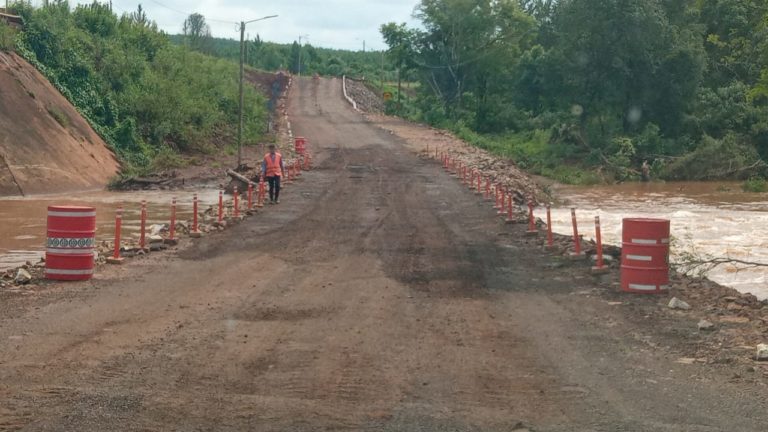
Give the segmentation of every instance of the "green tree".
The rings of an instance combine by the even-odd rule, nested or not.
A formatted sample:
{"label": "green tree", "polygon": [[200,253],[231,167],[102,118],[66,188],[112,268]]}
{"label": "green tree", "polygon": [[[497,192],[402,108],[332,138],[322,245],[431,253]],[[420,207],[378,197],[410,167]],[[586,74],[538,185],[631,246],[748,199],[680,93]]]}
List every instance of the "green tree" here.
{"label": "green tree", "polygon": [[183,33],[188,44],[193,49],[205,53],[209,53],[211,50],[211,44],[212,40],[209,26],[207,24],[203,15],[197,13],[193,13],[184,21],[183,28]]}

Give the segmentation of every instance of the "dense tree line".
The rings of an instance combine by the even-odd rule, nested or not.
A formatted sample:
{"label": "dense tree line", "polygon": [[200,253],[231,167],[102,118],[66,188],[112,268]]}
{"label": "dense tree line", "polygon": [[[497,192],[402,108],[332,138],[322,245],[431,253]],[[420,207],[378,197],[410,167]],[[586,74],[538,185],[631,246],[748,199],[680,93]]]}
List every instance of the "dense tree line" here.
{"label": "dense tree line", "polygon": [[[245,61],[248,66],[267,71],[287,70],[293,73],[312,74],[317,73],[324,76],[340,76],[344,74],[376,81],[381,79],[392,80],[396,73],[389,59],[379,51],[362,51],[342,50],[316,47],[309,43],[299,44],[296,40],[291,44],[281,44],[264,41],[257,34],[254,38],[246,41]],[[236,40],[210,37],[201,42],[183,34],[170,36],[174,42],[186,45],[205,53],[239,62],[240,50],[240,42]]]}
{"label": "dense tree line", "polygon": [[[388,58],[403,71],[415,75],[421,84],[417,105],[403,108],[405,113],[435,124],[452,127],[468,140],[516,158],[523,166],[570,181],[593,180],[596,166],[604,178],[621,179],[636,177],[639,164],[648,159],[657,175],[667,178],[703,179],[712,178],[742,178],[765,174],[764,159],[768,158],[768,0],[421,0],[415,11],[424,28],[411,28],[392,22],[380,28],[389,46]],[[588,170],[568,171],[563,165],[578,166]]]}
{"label": "dense tree line", "polygon": [[[233,144],[237,126],[238,106],[238,69],[235,63],[202,54],[190,48],[174,44],[146,15],[140,5],[135,12],[118,16],[111,11],[109,6],[96,2],[71,8],[66,1],[54,0],[37,9],[28,2],[14,2],[10,9],[24,18],[25,28],[16,38],[16,50],[40,69],[92,124],[102,137],[112,145],[123,161],[125,170],[143,170],[153,168],[153,162],[171,162],[178,151],[207,151]],[[246,88],[244,140],[246,144],[259,139],[266,124],[266,101],[254,88]],[[208,28],[198,20],[188,22],[184,29],[204,40]]]}

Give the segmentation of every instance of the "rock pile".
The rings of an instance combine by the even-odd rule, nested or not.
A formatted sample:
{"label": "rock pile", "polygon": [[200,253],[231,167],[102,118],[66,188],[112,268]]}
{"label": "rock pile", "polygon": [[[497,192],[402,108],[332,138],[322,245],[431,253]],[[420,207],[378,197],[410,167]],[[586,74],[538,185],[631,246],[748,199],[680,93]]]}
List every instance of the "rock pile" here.
{"label": "rock pile", "polygon": [[359,109],[367,113],[372,113],[379,114],[384,113],[386,108],[385,103],[381,97],[367,86],[365,80],[358,80],[347,77],[346,79],[347,91],[348,95],[356,102]]}

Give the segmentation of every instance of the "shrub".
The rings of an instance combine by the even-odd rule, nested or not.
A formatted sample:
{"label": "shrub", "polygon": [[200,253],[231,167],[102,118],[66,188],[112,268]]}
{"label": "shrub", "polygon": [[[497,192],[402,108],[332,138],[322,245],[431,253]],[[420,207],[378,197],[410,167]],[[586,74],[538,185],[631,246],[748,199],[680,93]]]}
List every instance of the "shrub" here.
{"label": "shrub", "polygon": [[661,174],[664,179],[671,180],[747,179],[764,171],[765,167],[756,149],[736,134],[730,134],[722,139],[716,139],[705,135],[695,150],[673,161],[664,168]]}
{"label": "shrub", "polygon": [[756,177],[752,177],[743,183],[742,188],[745,192],[749,192],[760,193],[768,192],[768,182],[765,178],[754,176]]}

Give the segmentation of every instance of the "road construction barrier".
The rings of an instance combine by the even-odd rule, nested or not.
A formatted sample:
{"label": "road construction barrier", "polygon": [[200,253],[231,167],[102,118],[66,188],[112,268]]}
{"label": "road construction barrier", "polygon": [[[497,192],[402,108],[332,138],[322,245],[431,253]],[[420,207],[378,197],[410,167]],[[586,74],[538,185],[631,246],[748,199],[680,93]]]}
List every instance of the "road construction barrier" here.
{"label": "road construction barrier", "polygon": [[249,182],[247,192],[247,210],[250,211],[253,209],[253,184]]}
{"label": "road construction barrier", "polygon": [[174,240],[175,238],[176,220],[176,197],[172,197],[171,209],[171,213],[169,229],[169,240]]}
{"label": "road construction barrier", "polygon": [[145,250],[146,248],[146,231],[147,209],[147,205],[145,200],[142,200],[141,204],[140,217],[140,236],[139,245],[140,249]]}
{"label": "road construction barrier", "polygon": [[500,183],[495,186],[495,204],[493,208],[497,210],[501,209],[502,204],[501,201],[502,192],[501,189],[501,185]]}
{"label": "road construction barrier", "polygon": [[116,212],[115,230],[114,243],[114,247],[113,256],[107,260],[108,263],[115,264],[121,264],[123,260],[120,255],[121,249],[121,237],[122,217],[123,211],[122,207],[119,207]]}
{"label": "road construction barrier", "polygon": [[536,227],[534,213],[534,205],[532,200],[528,200],[528,226],[527,235],[537,235],[538,231]]}
{"label": "road construction barrier", "polygon": [[505,215],[506,200],[507,196],[506,191],[503,187],[501,193],[501,204],[497,213],[497,214],[501,216]]}
{"label": "road construction barrier", "polygon": [[233,189],[233,214],[235,218],[239,218],[239,192],[237,186],[235,185]]}
{"label": "road construction barrier", "polygon": [[508,194],[508,200],[507,198],[508,205],[506,222],[507,224],[511,224],[515,222],[514,217],[514,209],[513,198],[511,194]]}
{"label": "road construction barrier", "polygon": [[554,247],[554,241],[552,227],[551,208],[550,204],[546,206],[547,228],[547,247],[551,249]]}
{"label": "road construction barrier", "polygon": [[307,142],[306,138],[302,137],[296,137],[294,141],[295,150],[297,154],[301,154],[301,155],[305,154],[306,150],[306,146]]}
{"label": "road construction barrier", "polygon": [[193,218],[192,229],[191,231],[193,236],[199,235],[198,213],[198,209],[199,205],[197,192],[193,196]]}
{"label": "road construction barrier", "polygon": [[259,185],[258,193],[257,202],[256,206],[259,208],[263,208],[265,201],[265,196],[266,192],[265,179],[263,175],[261,175],[259,179]]}
{"label": "road construction barrier", "polygon": [[576,209],[571,207],[571,213],[573,229],[574,251],[571,255],[573,257],[579,257],[584,255],[581,249],[581,240],[579,235],[576,214]]}
{"label": "road construction barrier", "polygon": [[46,279],[66,281],[73,280],[89,280],[93,275],[95,262],[94,255],[96,223],[96,210],[92,207],[60,206],[49,206],[47,216],[47,240],[45,270]]}
{"label": "road construction barrier", "polygon": [[219,190],[218,210],[218,216],[217,220],[220,225],[223,221],[223,191]]}
{"label": "road construction barrier", "polygon": [[621,278],[622,291],[636,293],[661,293],[668,290],[669,280],[669,259],[670,221],[665,219],[637,218],[624,218],[623,222]]}
{"label": "road construction barrier", "polygon": [[592,273],[598,273],[602,272],[606,269],[604,265],[603,252],[601,233],[601,229],[600,220],[599,216],[595,216],[595,226],[596,238],[595,236],[596,244],[596,254],[597,252],[596,265],[592,269]]}

